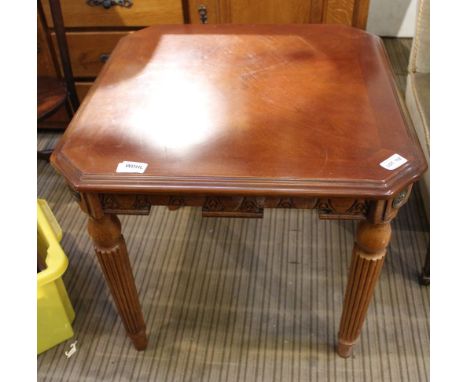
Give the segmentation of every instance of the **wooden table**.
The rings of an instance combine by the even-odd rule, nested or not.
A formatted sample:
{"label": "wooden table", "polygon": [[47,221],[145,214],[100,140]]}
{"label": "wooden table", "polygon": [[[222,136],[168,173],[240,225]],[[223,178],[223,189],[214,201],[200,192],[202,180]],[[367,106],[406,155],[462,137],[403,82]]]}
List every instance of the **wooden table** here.
{"label": "wooden table", "polygon": [[[201,26],[183,25],[150,27],[123,38],[112,54],[53,154],[52,164],[66,178],[83,211],[89,215],[89,231],[103,272],[128,335],[139,351],[147,347],[145,324],[119,220],[116,214],[149,214],[152,205],[167,205],[171,210],[184,206],[199,206],[206,217],[262,217],[264,208],[295,208],[318,209],[321,219],[359,219],[339,333],[338,355],[347,357],[358,338],[384,259],[391,234],[390,222],[408,199],[412,185],[428,166],[399,96],[383,44],[378,37],[350,27],[325,25],[253,26],[213,25]],[[125,161],[144,163],[141,172],[117,172],[118,167],[128,171]],[[381,163],[396,154],[400,157],[385,167]]]}

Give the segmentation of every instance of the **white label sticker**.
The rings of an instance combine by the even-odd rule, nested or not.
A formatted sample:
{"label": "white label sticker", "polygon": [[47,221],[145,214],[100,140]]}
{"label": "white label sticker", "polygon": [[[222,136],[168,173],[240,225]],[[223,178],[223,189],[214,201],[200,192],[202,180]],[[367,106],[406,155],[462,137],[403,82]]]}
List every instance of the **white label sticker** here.
{"label": "white label sticker", "polygon": [[398,154],[394,154],[388,158],[380,163],[381,164],[379,165],[388,170],[392,170],[396,169],[408,161],[406,159]]}
{"label": "white label sticker", "polygon": [[119,163],[117,167],[116,172],[121,173],[144,173],[148,165],[147,163],[137,162],[128,161],[124,161]]}

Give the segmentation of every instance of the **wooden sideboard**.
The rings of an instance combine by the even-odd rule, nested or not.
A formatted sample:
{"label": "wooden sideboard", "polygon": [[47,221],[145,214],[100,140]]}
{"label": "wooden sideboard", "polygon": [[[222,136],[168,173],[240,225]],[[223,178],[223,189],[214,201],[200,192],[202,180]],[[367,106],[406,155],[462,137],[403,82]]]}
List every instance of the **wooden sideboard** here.
{"label": "wooden sideboard", "polygon": [[[343,24],[365,29],[370,0],[292,0],[287,2],[280,0],[266,0],[255,2],[244,0],[61,0],[62,9],[74,78],[79,98],[83,99],[118,41],[127,34],[150,25],[161,24],[205,23],[210,24],[282,24],[315,23]],[[57,62],[59,61],[48,0],[40,0],[38,11],[38,73],[45,75],[55,75],[58,70]],[[68,120],[67,113],[59,112],[41,124],[42,127],[66,127]]]}

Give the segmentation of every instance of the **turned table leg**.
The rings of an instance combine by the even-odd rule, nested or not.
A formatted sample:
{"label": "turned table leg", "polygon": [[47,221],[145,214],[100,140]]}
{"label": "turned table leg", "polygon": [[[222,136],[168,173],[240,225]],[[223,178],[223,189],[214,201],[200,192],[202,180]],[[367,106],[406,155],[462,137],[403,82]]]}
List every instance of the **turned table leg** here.
{"label": "turned table leg", "polygon": [[386,255],[386,248],[389,242],[391,235],[391,230],[390,223],[374,224],[367,221],[361,221],[358,227],[355,244],[353,249],[352,260],[344,302],[339,332],[339,342],[337,350],[338,354],[342,357],[350,357],[352,350],[352,346],[356,343],[363,325],[368,307]]}
{"label": "turned table leg", "polygon": [[145,324],[141,308],[139,301],[125,242],[121,232],[121,225],[119,219],[114,215],[104,214],[98,218],[89,217],[88,230],[94,244],[95,251],[109,287],[120,316],[127,332],[137,350],[145,350],[148,341],[145,330]]}

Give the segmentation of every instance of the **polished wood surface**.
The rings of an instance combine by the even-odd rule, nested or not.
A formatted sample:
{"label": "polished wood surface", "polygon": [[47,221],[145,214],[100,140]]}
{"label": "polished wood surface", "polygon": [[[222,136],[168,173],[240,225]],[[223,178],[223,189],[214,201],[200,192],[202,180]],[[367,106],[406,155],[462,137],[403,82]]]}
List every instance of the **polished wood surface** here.
{"label": "polished wood surface", "polygon": [[[234,24],[259,23],[273,24],[304,23],[340,23],[365,29],[366,25],[369,0],[337,0],[333,1],[321,0],[296,0],[285,2],[274,0],[265,0],[258,2],[239,0],[164,0],[160,1],[148,0],[133,1],[133,5],[129,8],[116,5],[106,9],[102,6],[90,6],[86,0],[60,0],[64,16],[64,24],[67,31],[67,39],[69,43],[70,58],[78,94],[80,100],[85,92],[78,88],[83,81],[93,81],[103,66],[104,57],[111,52],[118,40],[118,36],[153,24],[178,24],[183,23],[201,24],[199,7],[203,6],[207,13],[206,23],[211,24],[230,23]],[[58,51],[51,46],[52,57],[48,57],[45,44],[41,44],[43,48],[38,57],[38,70],[40,75],[51,75],[51,62],[59,62]],[[45,121],[41,121],[41,127],[59,127],[63,129],[68,125],[69,119],[67,113],[60,111]],[[46,27],[45,36],[50,40],[53,25],[48,0],[39,0],[38,9],[44,3],[47,19],[43,17],[43,23]],[[47,22],[49,27],[47,32]]]}
{"label": "polished wood surface", "polygon": [[[78,191],[165,191],[169,188],[175,193],[277,194],[351,196],[390,196],[415,179],[425,170],[426,163],[413,130],[404,116],[386,54],[379,38],[360,30],[341,26],[157,26],[136,32],[122,39],[72,122],[53,159],[55,165]],[[118,163],[126,160],[149,163],[144,175],[115,173]],[[385,169],[378,164],[395,153],[402,155],[408,162],[393,172]]]}
{"label": "polished wood surface", "polygon": [[[202,207],[203,216],[261,218],[265,208],[294,208],[317,209],[321,219],[360,219],[343,307],[337,352],[341,357],[348,357],[359,336],[383,262],[391,233],[390,222],[409,198],[413,184],[428,166],[399,97],[380,38],[357,29],[340,26],[251,26],[156,26],[131,34],[120,41],[87,95],[52,157],[52,165],[67,178],[73,194],[89,219],[89,229],[100,264],[127,332],[138,351],[147,347],[145,325],[124,241],[116,214],[149,214],[152,205],[166,205],[170,210],[186,206]],[[145,162],[148,166],[143,174],[116,173],[117,165],[123,161]],[[391,171],[378,165],[394,153],[402,155],[408,162]]]}

